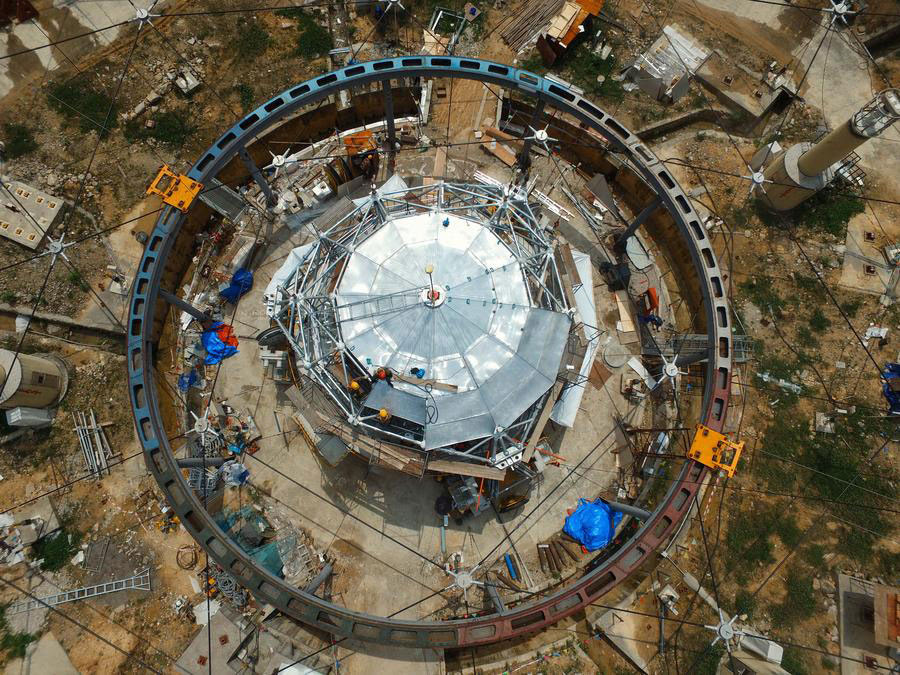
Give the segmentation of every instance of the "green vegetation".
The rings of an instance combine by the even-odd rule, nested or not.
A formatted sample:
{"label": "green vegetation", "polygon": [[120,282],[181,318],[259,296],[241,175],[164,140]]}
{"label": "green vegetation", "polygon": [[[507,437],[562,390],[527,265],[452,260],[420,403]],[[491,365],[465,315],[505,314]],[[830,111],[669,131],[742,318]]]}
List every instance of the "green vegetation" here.
{"label": "green vegetation", "polygon": [[86,77],[78,77],[65,82],[51,84],[48,93],[48,105],[71,123],[77,123],[83,132],[98,131],[103,138],[107,135],[110,129],[117,127],[118,113],[117,107],[106,93],[95,91]]}
{"label": "green vegetation", "polygon": [[0,301],[8,304],[12,304],[16,302],[18,298],[17,294],[14,292],[9,290],[5,290],[0,293]]}
{"label": "green vegetation", "polygon": [[89,290],[89,286],[83,277],[78,270],[73,269],[69,272],[68,279],[69,283],[77,287],[81,290],[85,292]]}
{"label": "green vegetation", "polygon": [[754,277],[747,281],[739,283],[738,287],[743,296],[758,307],[765,313],[772,312],[777,317],[780,315],[786,304],[772,284],[771,278],[764,276]]}
{"label": "green vegetation", "polygon": [[275,10],[274,15],[279,16],[291,19],[296,19],[307,16],[305,12],[302,8],[284,8]]}
{"label": "green vegetation", "polygon": [[183,113],[171,111],[157,113],[152,119],[155,123],[152,128],[147,128],[144,123],[139,120],[133,120],[126,125],[124,134],[132,142],[152,138],[172,148],[181,148],[195,130],[187,121]]}
{"label": "green vegetation", "polygon": [[817,333],[824,333],[831,324],[830,320],[824,315],[820,308],[816,307],[809,318],[809,324],[811,329]]}
{"label": "green vegetation", "polygon": [[814,569],[817,570],[823,570],[826,566],[824,555],[825,555],[826,549],[822,544],[812,544],[807,546],[802,550],[801,555],[802,559]]}
{"label": "green vegetation", "polygon": [[326,55],[333,47],[333,41],[331,36],[327,29],[310,20],[305,27],[301,22],[300,34],[297,40],[297,46],[294,53],[301,58],[316,58]]}
{"label": "green vegetation", "polygon": [[5,153],[9,159],[16,159],[36,150],[38,146],[30,128],[24,125],[15,123],[8,123],[3,125],[5,146]]}
{"label": "green vegetation", "polygon": [[862,306],[864,304],[862,299],[854,299],[840,303],[840,306],[843,312],[850,318],[855,318],[859,310]]}
{"label": "green vegetation", "polygon": [[46,535],[33,544],[33,559],[41,559],[41,569],[47,571],[56,571],[63,568],[77,552],[82,535],[76,531],[70,531],[64,526],[54,534]]}
{"label": "green vegetation", "polygon": [[[522,68],[543,76],[551,70],[573,84],[584,90],[587,95],[611,102],[620,102],[624,97],[625,92],[621,82],[612,79],[611,75],[617,70],[617,57],[612,53],[605,59],[594,53],[589,42],[582,34],[581,40],[577,38],[549,70],[544,64],[537,51],[522,62]],[[598,76],[604,76],[603,82],[598,82]]]}
{"label": "green vegetation", "polygon": [[803,536],[803,533],[798,526],[795,519],[791,516],[783,513],[776,523],[774,529],[784,545],[792,549],[799,545]]}
{"label": "green vegetation", "polygon": [[865,202],[858,196],[846,193],[840,193],[834,190],[822,190],[795,208],[793,214],[796,223],[811,232],[819,232],[838,237],[843,237],[847,224],[851,218],[865,210]]}
{"label": "green vegetation", "polygon": [[[321,26],[310,14],[299,8],[277,10],[276,14],[296,21],[299,34],[297,40],[297,46],[293,52],[295,56],[309,59],[324,56],[333,48],[333,41],[328,29]],[[387,18],[378,24],[379,30],[383,36],[382,26],[388,24]],[[389,25],[394,25],[392,20]]]}
{"label": "green vegetation", "polygon": [[755,509],[751,508],[737,512],[730,517],[725,538],[725,553],[728,569],[735,569],[735,577],[739,584],[746,584],[758,566],[771,564],[774,560],[772,543],[769,539],[771,523]]}
{"label": "green vegetation", "polygon": [[[798,481],[804,481],[805,491],[828,500],[822,504],[833,516],[848,524],[839,534],[836,551],[863,565],[873,562],[877,539],[893,530],[892,521],[886,519],[878,508],[890,506],[890,501],[896,494],[896,471],[883,466],[873,469],[868,466],[869,460],[891,431],[890,420],[872,416],[870,410],[861,406],[849,414],[838,414],[833,417],[834,433],[815,433],[810,430],[808,412],[801,415],[777,414],[765,434],[760,445],[765,451],[759,454],[754,464],[754,473],[765,482],[769,489],[782,492],[793,491]],[[790,540],[800,537],[791,526],[784,524],[785,515],[776,511],[773,518],[759,526],[778,533],[787,546]],[[804,557],[814,568],[822,565],[824,552],[820,547]],[[812,471],[801,469],[798,465],[809,467]]]}
{"label": "green vegetation", "polygon": [[792,675],[807,675],[810,671],[807,665],[806,657],[802,650],[788,646],[784,648],[781,666]]}
{"label": "green vegetation", "polygon": [[255,59],[267,50],[271,43],[271,37],[267,31],[254,21],[249,21],[242,18],[238,23],[237,37],[235,41],[234,48],[240,58],[247,59]]}
{"label": "green vegetation", "polygon": [[750,591],[742,587],[735,595],[734,604],[735,609],[738,614],[751,614],[756,607],[756,599]]}
{"label": "green vegetation", "polygon": [[238,95],[243,112],[247,112],[252,108],[255,101],[255,94],[252,87],[244,83],[239,83],[232,88]]}
{"label": "green vegetation", "polygon": [[696,663],[692,672],[698,675],[715,675],[718,671],[719,664],[725,652],[725,648],[720,642],[715,645],[704,647],[697,656]]}
{"label": "green vegetation", "polygon": [[788,570],[787,578],[785,583],[786,593],[784,600],[773,608],[771,613],[773,625],[784,628],[791,628],[799,622],[811,617],[816,609],[816,600],[812,584],[812,577],[795,565]]}
{"label": "green vegetation", "polygon": [[3,661],[24,657],[28,645],[38,639],[35,635],[24,632],[12,632],[9,627],[8,621],[5,615],[8,605],[0,605],[0,651]]}

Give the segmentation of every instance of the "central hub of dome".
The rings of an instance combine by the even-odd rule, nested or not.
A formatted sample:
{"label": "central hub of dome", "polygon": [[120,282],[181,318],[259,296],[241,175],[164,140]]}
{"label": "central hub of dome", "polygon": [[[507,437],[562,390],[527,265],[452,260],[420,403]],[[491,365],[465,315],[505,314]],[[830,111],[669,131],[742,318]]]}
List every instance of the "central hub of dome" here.
{"label": "central hub of dome", "polygon": [[[441,212],[394,216],[353,249],[336,290],[338,305],[347,308],[339,313],[340,329],[346,346],[373,370],[382,366],[403,376],[424,371],[424,378],[463,392],[474,389],[515,357],[531,307],[522,268],[512,250],[490,229],[479,222]],[[408,387],[412,393],[421,392],[414,386]]]}

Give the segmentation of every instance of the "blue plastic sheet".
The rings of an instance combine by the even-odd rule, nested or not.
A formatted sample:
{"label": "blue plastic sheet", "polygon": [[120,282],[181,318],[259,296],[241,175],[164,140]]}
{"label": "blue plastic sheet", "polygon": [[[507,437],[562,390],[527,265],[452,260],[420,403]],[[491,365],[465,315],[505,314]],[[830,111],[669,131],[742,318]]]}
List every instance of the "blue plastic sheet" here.
{"label": "blue plastic sheet", "polygon": [[589,551],[595,551],[606,547],[614,536],[616,527],[622,519],[622,512],[613,511],[601,498],[591,502],[582,498],[579,502],[576,510],[565,519],[564,532],[579,542]]}
{"label": "blue plastic sheet", "polygon": [[253,282],[253,275],[251,271],[245,268],[240,268],[234,274],[228,287],[220,292],[220,296],[224,298],[228,303],[234,304],[243,295],[251,289]]}
{"label": "blue plastic sheet", "polygon": [[894,387],[900,388],[900,364],[896,363],[888,363],[884,372],[883,393],[889,404],[891,414],[900,415],[900,391],[895,391]]}
{"label": "blue plastic sheet", "polygon": [[194,386],[199,380],[199,375],[196,370],[192,370],[179,376],[178,383],[178,387],[180,391],[185,392],[192,386]]}
{"label": "blue plastic sheet", "polygon": [[204,362],[207,365],[214,365],[219,363],[224,359],[230,357],[238,352],[237,346],[237,341],[231,333],[230,328],[221,322],[217,322],[208,330],[201,334],[201,341],[207,353]]}

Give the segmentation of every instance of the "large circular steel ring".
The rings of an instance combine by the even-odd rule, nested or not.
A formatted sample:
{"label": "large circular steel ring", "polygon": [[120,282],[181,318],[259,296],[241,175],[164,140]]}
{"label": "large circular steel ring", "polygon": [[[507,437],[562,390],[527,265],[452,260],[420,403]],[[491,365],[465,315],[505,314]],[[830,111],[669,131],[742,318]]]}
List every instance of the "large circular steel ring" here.
{"label": "large circular steel ring", "polygon": [[[168,257],[187,215],[169,206],[160,215],[144,251],[133,286],[128,331],[128,358],[131,400],[137,429],[149,469],[186,528],[205,551],[258,599],[307,624],[336,635],[412,647],[460,647],[492,642],[534,632],[596,601],[649,559],[686,517],[707,468],[688,460],[653,514],[622,548],[571,584],[545,597],[497,613],[452,621],[413,621],[374,616],[341,607],[294,587],[259,567],[219,528],[185,480],[175,460],[160,413],[153,363],[156,357],[153,330],[160,281]],[[187,175],[205,185],[244,147],[276,127],[298,109],[348,88],[407,77],[475,79],[539,98],[544,103],[570,115],[604,138],[657,195],[676,223],[701,287],[710,346],[700,422],[720,432],[724,426],[731,376],[731,336],[729,308],[719,267],[706,231],[689,200],[662,162],[633,134],[610,115],[564,85],[512,67],[487,61],[447,56],[410,56],[360,63],[317,77],[283,92],[241,119],[208,149]]]}

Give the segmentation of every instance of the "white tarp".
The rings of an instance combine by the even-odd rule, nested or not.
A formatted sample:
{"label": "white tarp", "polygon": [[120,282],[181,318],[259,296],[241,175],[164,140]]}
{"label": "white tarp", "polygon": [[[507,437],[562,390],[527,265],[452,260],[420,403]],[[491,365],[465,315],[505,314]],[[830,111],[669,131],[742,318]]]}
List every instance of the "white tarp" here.
{"label": "white tarp", "polygon": [[[409,186],[399,175],[394,174],[380,187],[376,189],[376,193],[380,196],[407,190]],[[358,206],[364,206],[372,197],[367,196],[352,200]]]}
{"label": "white tarp", "polygon": [[582,285],[574,293],[576,304],[583,326],[583,332],[588,345],[577,383],[565,389],[553,408],[550,419],[560,425],[571,428],[574,424],[587,384],[587,379],[593,364],[599,344],[601,332],[598,326],[593,288],[592,265],[589,255],[572,248],[572,256]]}
{"label": "white tarp", "polygon": [[274,296],[279,286],[283,285],[304,262],[309,254],[313,249],[315,242],[292,248],[285,261],[273,276],[266,288],[265,295],[266,299],[270,298]]}

